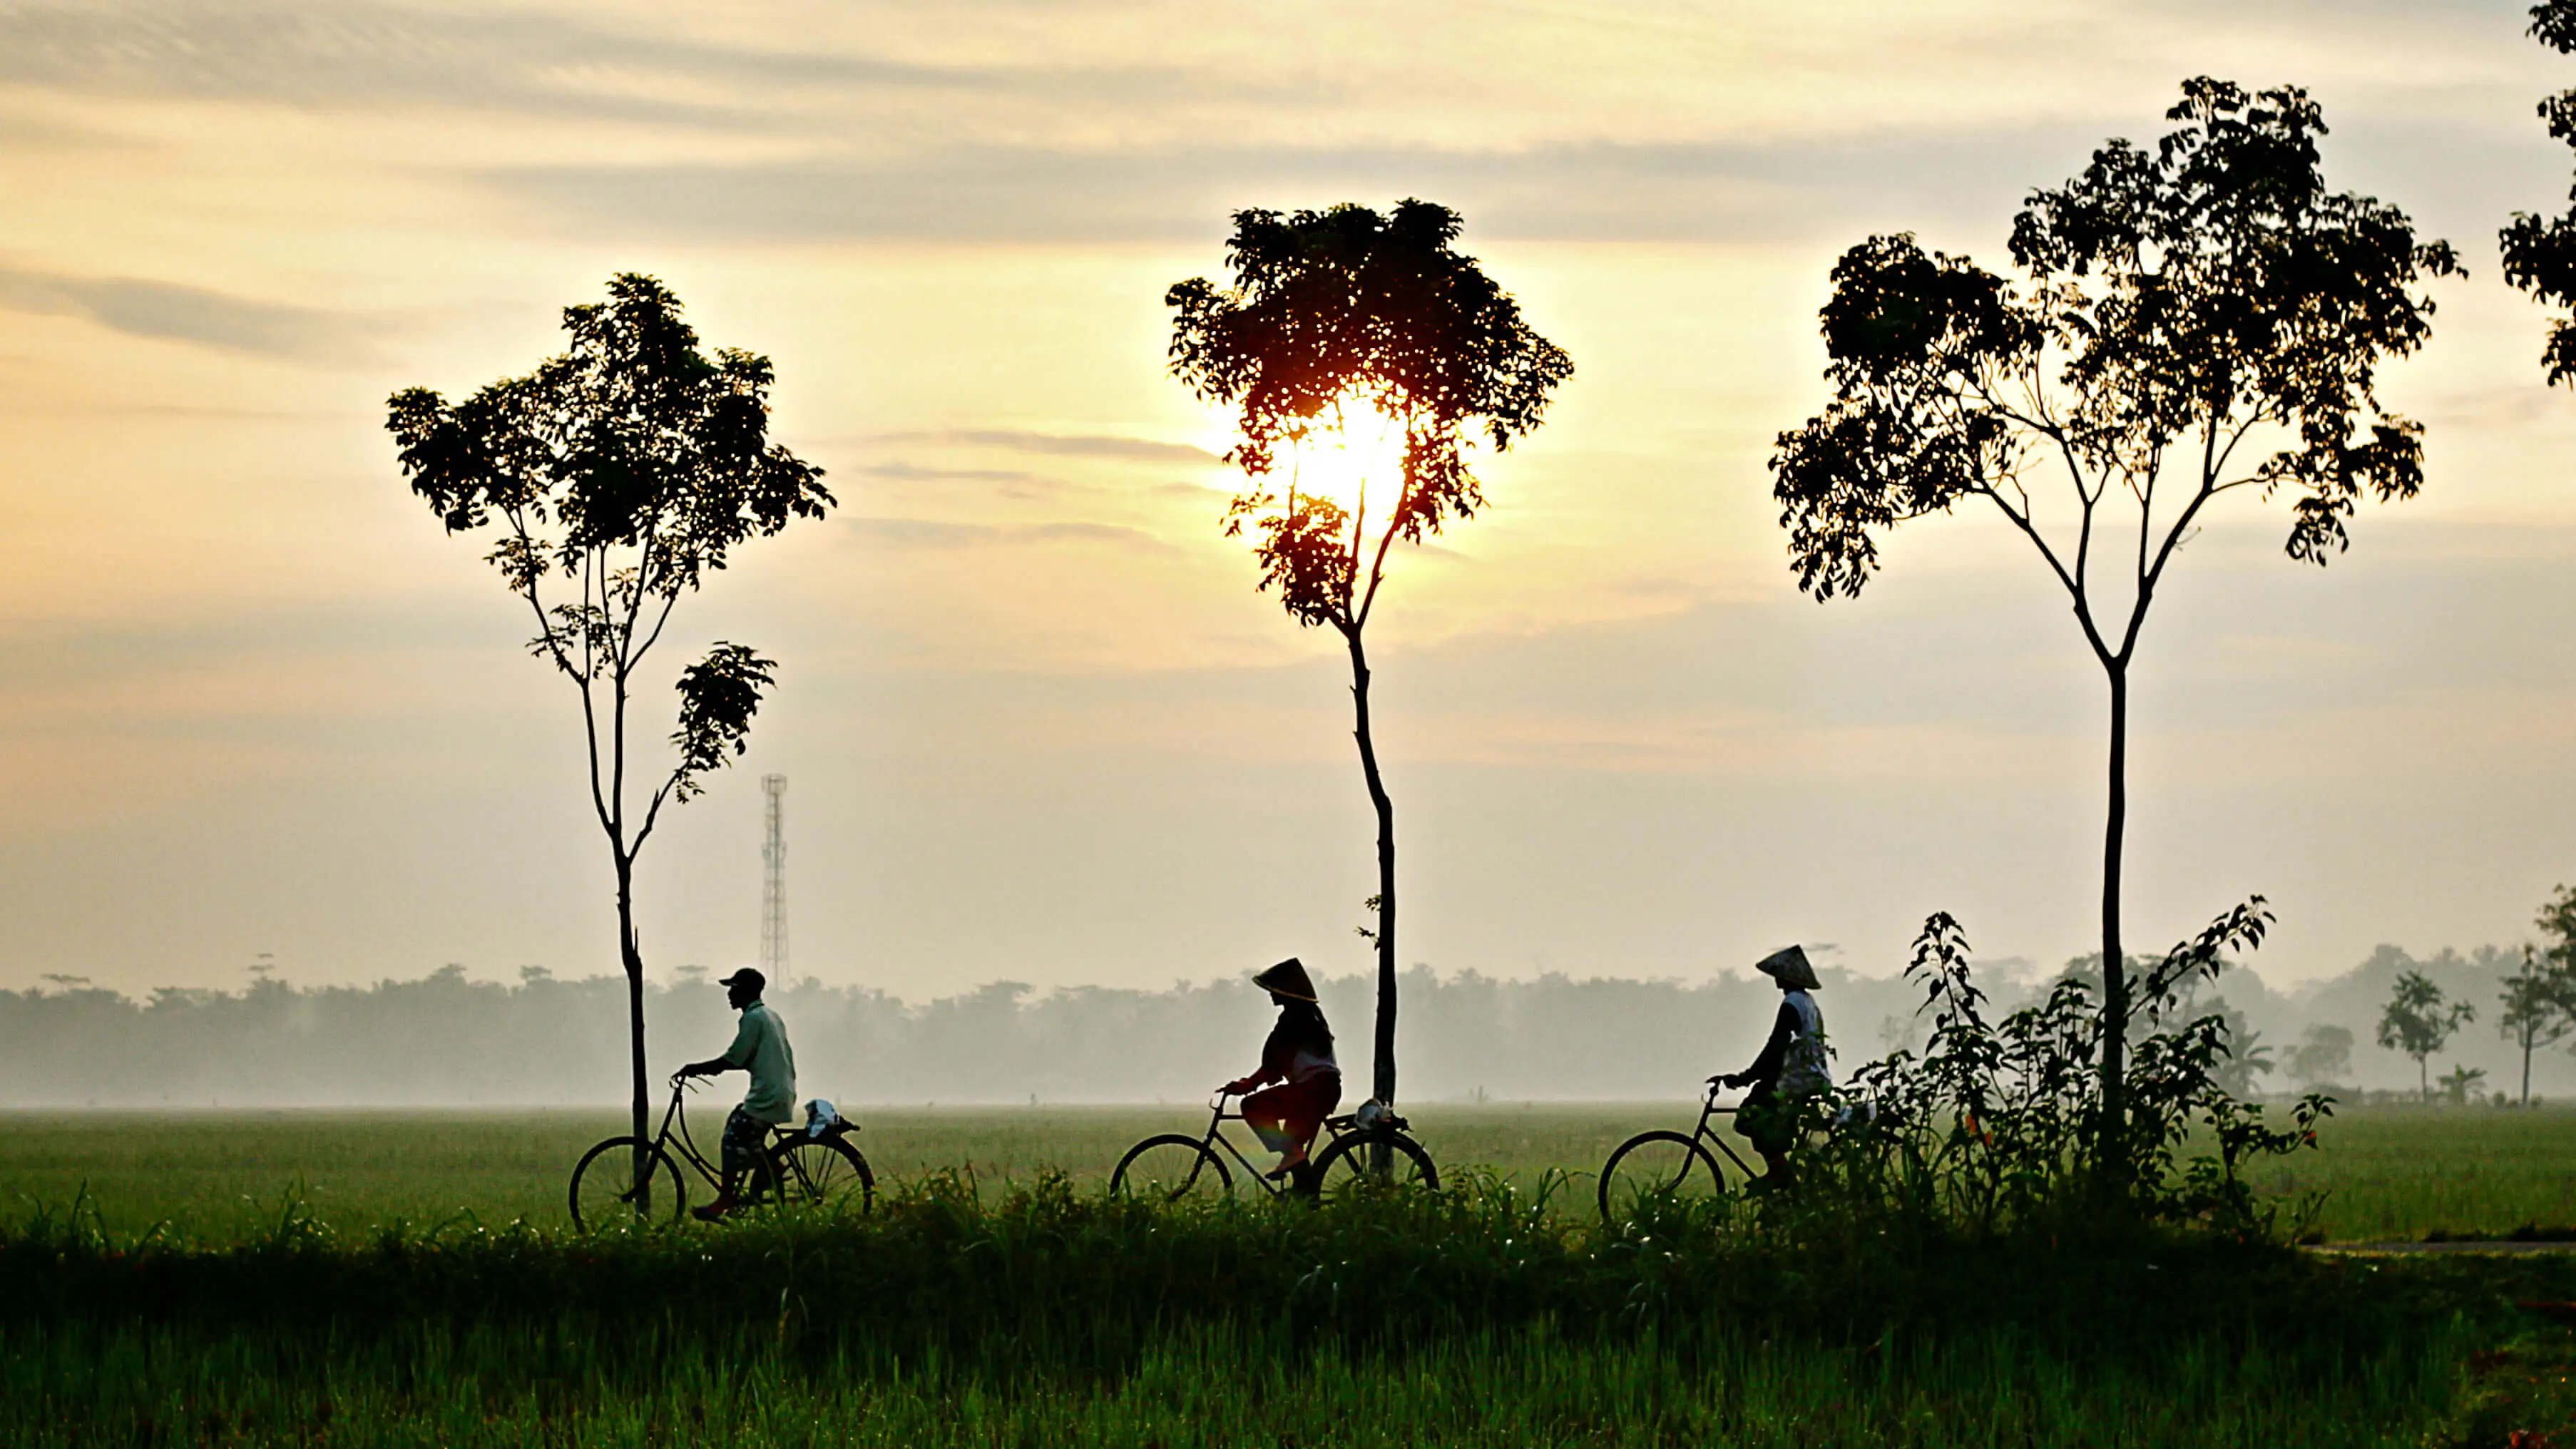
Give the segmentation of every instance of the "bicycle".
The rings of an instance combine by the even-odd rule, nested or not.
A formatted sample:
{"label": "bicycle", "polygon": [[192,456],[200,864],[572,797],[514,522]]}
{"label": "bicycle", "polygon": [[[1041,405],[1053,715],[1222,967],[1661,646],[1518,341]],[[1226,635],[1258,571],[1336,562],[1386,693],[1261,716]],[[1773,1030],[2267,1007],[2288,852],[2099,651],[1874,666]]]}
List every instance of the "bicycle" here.
{"label": "bicycle", "polygon": [[1718,1160],[1721,1154],[1737,1171],[1739,1186],[1758,1174],[1710,1125],[1711,1117],[1734,1115],[1740,1107],[1717,1105],[1723,1085],[1710,1083],[1698,1122],[1689,1134],[1666,1130],[1645,1131],[1629,1139],[1611,1153],[1599,1176],[1598,1205],[1604,1222],[1616,1220],[1615,1205],[1633,1206],[1648,1196],[1679,1200],[1695,1196],[1717,1196],[1729,1191],[1727,1177]]}
{"label": "bicycle", "polygon": [[1221,1130],[1225,1122],[1243,1120],[1240,1111],[1227,1112],[1227,1099],[1238,1094],[1220,1090],[1211,1100],[1212,1119],[1204,1135],[1160,1134],[1141,1140],[1122,1157],[1113,1172],[1109,1189],[1113,1196],[1134,1195],[1168,1202],[1232,1196],[1234,1176],[1216,1149],[1222,1147],[1258,1186],[1275,1197],[1300,1191],[1313,1195],[1355,1183],[1379,1184],[1367,1159],[1372,1148],[1384,1147],[1391,1155],[1387,1185],[1431,1191],[1438,1188],[1438,1172],[1429,1154],[1405,1132],[1408,1122],[1369,1103],[1357,1112],[1327,1119],[1324,1126],[1331,1139],[1312,1159],[1312,1173],[1303,1184],[1292,1175],[1284,1185],[1276,1184]]}
{"label": "bicycle", "polygon": [[[671,1100],[657,1135],[649,1140],[629,1134],[604,1140],[584,1153],[573,1172],[569,1193],[571,1217],[578,1233],[628,1219],[650,1227],[677,1221],[685,1210],[686,1182],[678,1165],[684,1162],[713,1189],[722,1190],[722,1173],[694,1146],[681,1105],[699,1079],[674,1074]],[[773,1126],[764,1151],[745,1182],[741,1208],[771,1210],[815,1207],[849,1200],[853,1190],[860,1213],[872,1208],[874,1181],[868,1162],[847,1137],[855,1126],[842,1120],[818,1136],[792,1126]],[[645,1154],[640,1174],[638,1154]]]}

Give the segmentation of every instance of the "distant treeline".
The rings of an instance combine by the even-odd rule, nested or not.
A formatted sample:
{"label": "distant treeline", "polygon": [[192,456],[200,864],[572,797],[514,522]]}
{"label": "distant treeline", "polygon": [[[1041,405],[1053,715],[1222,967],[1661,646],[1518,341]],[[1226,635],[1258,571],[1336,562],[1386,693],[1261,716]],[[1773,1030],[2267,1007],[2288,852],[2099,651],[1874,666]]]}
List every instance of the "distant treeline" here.
{"label": "distant treeline", "polygon": [[[240,992],[164,988],[141,1000],[90,987],[0,993],[0,1107],[79,1107],[616,1103],[625,1091],[623,980],[562,980],[530,967],[515,984],[471,980],[453,965],[416,980],[308,988],[265,979]],[[1009,981],[921,1004],[809,979],[772,987],[768,998],[790,1026],[804,1092],[856,1102],[964,1103],[1192,1100],[1253,1066],[1272,1011],[1244,982],[1182,983],[1161,991],[1083,987],[1043,992]],[[1777,992],[1763,979],[1724,975],[1701,983],[1551,976],[1510,981],[1415,967],[1403,982],[1398,1051],[1405,1099],[1683,1099],[1706,1075],[1749,1063],[1776,1011]],[[2353,1075],[2366,1086],[2412,1086],[2412,1064],[2369,1043],[2379,1010],[2398,971],[2421,968],[2481,1013],[2440,1061],[2487,1067],[2490,1086],[2511,1086],[2511,1053],[2492,1029],[2496,984],[2513,963],[2495,949],[2418,959],[2385,946],[2354,971],[2284,997],[2240,969],[2206,992],[2277,1058],[2312,1020],[2342,1025],[2357,1038]],[[1915,992],[1903,982],[1825,969],[1819,1000],[1843,1071],[1914,1037]],[[649,1042],[656,1073],[722,1049],[733,1028],[722,990],[693,972],[651,989]],[[1364,1081],[1372,1018],[1368,978],[1327,978],[1320,991],[1355,1084]],[[2005,1008],[2051,975],[2008,964],[1992,972],[1991,989]],[[2576,1062],[2556,1051],[2535,1066],[2535,1088],[2563,1094],[2576,1079]],[[2289,1090],[2285,1073],[2253,1078],[2257,1090]]]}

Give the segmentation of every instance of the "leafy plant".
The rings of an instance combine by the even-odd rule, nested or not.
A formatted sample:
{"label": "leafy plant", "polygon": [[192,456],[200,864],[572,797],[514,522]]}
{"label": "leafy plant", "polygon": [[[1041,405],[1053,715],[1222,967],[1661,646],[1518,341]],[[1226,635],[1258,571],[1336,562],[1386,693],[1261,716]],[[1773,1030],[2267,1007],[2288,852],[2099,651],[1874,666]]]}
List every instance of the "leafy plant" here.
{"label": "leafy plant", "polygon": [[[2090,982],[2072,974],[2059,979],[2039,1001],[1994,1019],[1973,976],[1967,936],[1947,912],[1930,916],[1914,945],[1906,976],[1922,988],[1933,1029],[1920,1055],[1902,1049],[1857,1070],[1849,1087],[1817,1105],[1829,1180],[1847,1197],[1988,1234],[2035,1227],[2072,1228],[2099,1216],[2105,1190],[2117,1190],[2146,1219],[2203,1219],[2235,1234],[2258,1234],[2273,1226],[2242,1176],[2250,1159],[2312,1147],[2333,1099],[2313,1092],[2296,1103],[2287,1129],[2269,1126],[2262,1107],[2244,1102],[2227,1088],[2234,1043],[2224,1009],[2184,1016],[2184,984],[2225,970],[2227,951],[2256,948],[2272,918],[2258,895],[2175,947],[2140,977],[2125,1129],[2111,1132],[2098,1060],[2109,1021]],[[2210,1150],[2177,1161],[2196,1131]]]}

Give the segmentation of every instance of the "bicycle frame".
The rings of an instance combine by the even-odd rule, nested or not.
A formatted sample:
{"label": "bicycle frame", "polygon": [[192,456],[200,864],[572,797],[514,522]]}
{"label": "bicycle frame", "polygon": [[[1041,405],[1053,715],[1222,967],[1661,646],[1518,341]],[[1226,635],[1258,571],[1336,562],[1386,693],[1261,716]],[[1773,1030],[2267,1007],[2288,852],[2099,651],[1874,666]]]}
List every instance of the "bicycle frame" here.
{"label": "bicycle frame", "polygon": [[[680,1077],[674,1079],[672,1096],[661,1126],[654,1139],[654,1147],[677,1161],[686,1162],[711,1187],[721,1192],[724,1184],[720,1167],[710,1162],[694,1144],[682,1107],[686,1094],[694,1088],[698,1078]],[[764,1159],[784,1141],[792,1141],[795,1134],[790,1132],[783,1136],[774,1125],[764,1139]],[[759,1181],[760,1173],[755,1170],[751,1187],[755,1193],[763,1190]],[[790,1158],[787,1166],[801,1175],[803,1169]],[[678,1151],[674,1155],[669,1149],[676,1143]]]}
{"label": "bicycle frame", "polygon": [[[1227,1112],[1226,1106],[1230,1093],[1219,1092],[1211,1101],[1211,1124],[1202,1139],[1204,1146],[1211,1150],[1221,1146],[1259,1187],[1275,1197],[1293,1189],[1273,1182],[1221,1129],[1224,1122],[1244,1120],[1240,1111]],[[1326,1146],[1356,1130],[1354,1115],[1325,1118],[1321,1144]],[[1309,1161],[1320,1155],[1320,1151],[1310,1151]]]}
{"label": "bicycle frame", "polygon": [[1699,1119],[1691,1134],[1694,1141],[1712,1149],[1732,1163],[1749,1178],[1759,1175],[1753,1167],[1727,1143],[1723,1135],[1710,1126],[1711,1117],[1732,1116],[1739,1112],[1741,1105],[1721,1107],[1717,1104],[1722,1087],[1712,1082],[1707,1091]]}

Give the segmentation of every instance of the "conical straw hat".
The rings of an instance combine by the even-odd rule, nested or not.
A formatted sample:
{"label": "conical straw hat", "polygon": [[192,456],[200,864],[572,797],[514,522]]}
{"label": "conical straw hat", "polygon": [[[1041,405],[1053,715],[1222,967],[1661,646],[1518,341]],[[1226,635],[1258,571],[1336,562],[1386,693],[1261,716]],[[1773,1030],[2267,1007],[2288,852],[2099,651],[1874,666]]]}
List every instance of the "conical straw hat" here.
{"label": "conical straw hat", "polygon": [[1254,975],[1252,979],[1253,984],[1280,995],[1312,1003],[1317,1000],[1313,984],[1299,958],[1291,957]]}
{"label": "conical straw hat", "polygon": [[1756,963],[1755,969],[1774,978],[1785,986],[1807,990],[1820,989],[1820,982],[1801,947],[1793,944],[1769,955]]}

